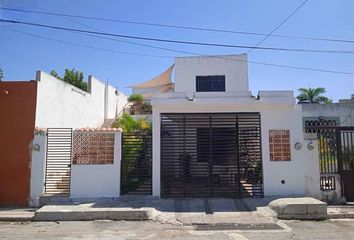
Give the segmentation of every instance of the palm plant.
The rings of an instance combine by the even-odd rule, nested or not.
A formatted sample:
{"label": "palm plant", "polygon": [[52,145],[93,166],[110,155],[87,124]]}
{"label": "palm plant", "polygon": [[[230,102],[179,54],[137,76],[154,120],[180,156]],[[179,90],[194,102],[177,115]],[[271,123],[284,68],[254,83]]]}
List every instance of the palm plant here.
{"label": "palm plant", "polygon": [[326,92],[325,88],[319,87],[317,88],[302,88],[298,89],[299,93],[300,93],[297,97],[300,103],[331,103],[332,101],[328,98],[326,96],[320,95],[323,94]]}

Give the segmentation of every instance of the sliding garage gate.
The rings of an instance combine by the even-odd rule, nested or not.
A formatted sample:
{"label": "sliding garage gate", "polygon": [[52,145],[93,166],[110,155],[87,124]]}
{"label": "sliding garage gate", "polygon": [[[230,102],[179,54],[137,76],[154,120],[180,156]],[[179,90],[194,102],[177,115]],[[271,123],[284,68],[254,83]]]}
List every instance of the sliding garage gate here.
{"label": "sliding garage gate", "polygon": [[230,197],[234,198],[249,197],[263,197],[263,183],[261,149],[260,117],[259,113],[177,113],[166,113],[161,115],[161,191],[162,197]]}

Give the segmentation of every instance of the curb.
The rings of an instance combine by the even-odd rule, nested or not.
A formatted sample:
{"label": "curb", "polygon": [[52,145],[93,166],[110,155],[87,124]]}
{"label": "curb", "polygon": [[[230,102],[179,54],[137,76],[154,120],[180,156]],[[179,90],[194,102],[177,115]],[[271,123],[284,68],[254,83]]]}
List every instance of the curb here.
{"label": "curb", "polygon": [[327,218],[330,219],[354,219],[354,213],[330,213]]}
{"label": "curb", "polygon": [[34,216],[33,221],[87,221],[99,220],[132,221],[141,221],[152,220],[152,210],[147,209],[141,210],[137,210],[103,209],[99,209],[95,210],[80,210],[58,211],[52,211],[40,210],[36,211]]}

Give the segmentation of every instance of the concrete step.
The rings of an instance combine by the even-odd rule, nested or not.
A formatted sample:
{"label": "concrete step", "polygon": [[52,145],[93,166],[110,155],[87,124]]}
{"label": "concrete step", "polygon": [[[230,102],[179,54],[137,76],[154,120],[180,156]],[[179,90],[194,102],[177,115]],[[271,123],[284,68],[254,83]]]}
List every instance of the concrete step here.
{"label": "concrete step", "polygon": [[344,219],[342,218],[350,219],[354,219],[354,206],[346,205],[340,205],[338,206],[328,206],[327,210],[328,218],[331,219]]}
{"label": "concrete step", "polygon": [[20,208],[9,209],[7,208],[3,209],[4,208],[0,209],[0,221],[9,221],[13,222],[18,221],[32,221],[33,217],[34,217],[35,211],[37,209],[28,208],[24,209]]}
{"label": "concrete step", "polygon": [[323,202],[313,198],[309,197],[301,197],[297,198],[282,198],[272,201],[268,206],[276,213],[278,218],[280,219],[311,220],[323,220],[327,219],[327,204]]}
{"label": "concrete step", "polygon": [[51,205],[45,206],[36,211],[34,216],[33,221],[81,221],[104,220],[118,220],[137,221],[148,220],[152,219],[154,209],[150,208],[143,209],[121,208],[108,207],[106,208],[95,208],[95,206],[90,204],[81,204],[79,205]]}

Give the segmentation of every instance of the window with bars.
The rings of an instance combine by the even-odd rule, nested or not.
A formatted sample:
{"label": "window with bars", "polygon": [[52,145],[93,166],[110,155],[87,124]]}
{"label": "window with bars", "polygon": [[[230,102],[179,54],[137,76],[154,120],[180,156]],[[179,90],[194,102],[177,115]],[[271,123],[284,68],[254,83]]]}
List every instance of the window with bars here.
{"label": "window with bars", "polygon": [[291,161],[290,144],[290,130],[269,130],[269,140],[270,160],[273,161]]}
{"label": "window with bars", "polygon": [[196,76],[196,92],[225,92],[225,75],[215,75],[213,76]]}

